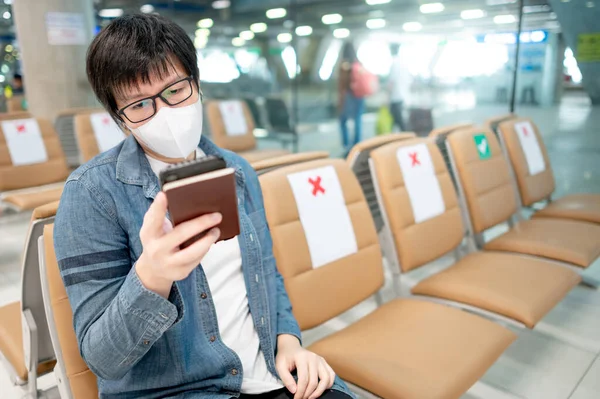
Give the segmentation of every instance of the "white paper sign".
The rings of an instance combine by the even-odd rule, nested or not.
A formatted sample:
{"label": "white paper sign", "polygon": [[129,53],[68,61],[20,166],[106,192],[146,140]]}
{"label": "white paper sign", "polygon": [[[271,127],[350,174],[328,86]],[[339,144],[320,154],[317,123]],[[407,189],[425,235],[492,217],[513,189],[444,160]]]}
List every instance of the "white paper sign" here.
{"label": "white paper sign", "polygon": [[10,120],[2,122],[2,128],[13,166],[25,165],[48,162],[48,157],[42,136],[38,124],[35,119],[23,119],[19,120]]}
{"label": "white paper sign", "polygon": [[546,167],[543,155],[533,127],[529,121],[515,123],[515,129],[526,158],[530,175],[535,175],[544,171]]}
{"label": "white paper sign", "polygon": [[46,13],[46,23],[48,42],[51,45],[83,45],[87,44],[87,37],[85,27],[83,14],[77,13],[51,12]]}
{"label": "white paper sign", "polygon": [[248,130],[242,105],[240,101],[234,101],[222,101],[219,105],[220,110],[224,124],[226,134],[230,136],[238,136],[247,134]]}
{"label": "white paper sign", "polygon": [[121,142],[125,138],[124,134],[108,113],[95,113],[90,115],[90,118],[93,130],[100,152],[104,152],[112,148]]}
{"label": "white paper sign", "polygon": [[445,206],[440,186],[430,154],[426,144],[419,144],[414,146],[402,147],[397,151],[397,157],[402,173],[414,215],[416,224],[443,214],[445,210]]}
{"label": "white paper sign", "polygon": [[335,168],[330,166],[319,168],[287,175],[293,192],[309,249],[313,268],[319,267],[355,253],[358,249],[354,230]]}

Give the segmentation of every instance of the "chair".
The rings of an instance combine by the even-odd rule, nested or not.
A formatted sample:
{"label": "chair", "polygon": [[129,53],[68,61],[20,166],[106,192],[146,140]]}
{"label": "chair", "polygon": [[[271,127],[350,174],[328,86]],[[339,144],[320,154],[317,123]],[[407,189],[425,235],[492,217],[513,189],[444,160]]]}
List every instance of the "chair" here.
{"label": "chair", "polygon": [[47,324],[42,295],[38,261],[38,238],[42,236],[44,226],[53,222],[58,203],[56,202],[34,209],[26,241],[21,272],[21,300],[4,306],[0,308],[0,355],[8,371],[11,381],[16,384],[26,386],[27,393],[37,395],[37,377],[52,371],[56,362]]}
{"label": "chair", "polygon": [[498,135],[499,133],[498,128],[500,124],[500,123],[513,119],[517,118],[517,115],[513,113],[508,113],[510,114],[505,114],[496,116],[489,119],[485,121],[484,126],[488,127],[491,131]]}
{"label": "chair", "polygon": [[89,114],[97,112],[104,112],[104,108],[94,107],[84,107],[80,108],[73,108],[62,111],[56,117],[54,124],[56,130],[59,136],[61,144],[67,160],[68,165],[71,167],[78,167],[82,162],[80,148],[75,132],[75,116],[79,114]]}
{"label": "chair", "polygon": [[329,153],[325,151],[315,151],[313,152],[307,152],[284,155],[277,157],[251,163],[251,165],[257,173],[259,175],[266,173],[277,168],[294,164],[315,160],[320,159],[324,159],[329,157]]}
{"label": "chair", "polygon": [[100,153],[108,150],[123,140],[126,137],[106,111],[90,110],[84,112],[80,112],[73,116],[75,133],[79,150],[81,163],[87,162]]}
{"label": "chair", "polygon": [[97,377],[91,372],[80,355],[78,344],[73,326],[73,315],[63,282],[60,273],[54,250],[53,237],[53,224],[45,226],[43,234],[39,242],[40,273],[42,285],[42,293],[44,300],[45,311],[52,343],[56,356],[57,363],[54,369],[61,398],[66,399],[98,399]]}
{"label": "chair", "polygon": [[[436,145],[429,140],[412,139],[386,145],[372,152],[370,163],[378,199],[385,221],[386,243],[391,243],[392,249],[385,252],[395,254],[392,260],[396,292],[401,295],[400,279],[412,271],[456,250],[463,240],[465,232],[458,200],[448,170]],[[458,257],[453,265],[440,272],[417,283],[412,289],[412,294],[441,299],[446,303],[489,314],[500,315],[528,328],[533,328],[570,290],[581,282],[581,277],[574,271],[545,260],[513,254],[473,251],[462,258]],[[405,158],[404,163],[399,160]]]}
{"label": "chair", "polygon": [[[521,220],[515,216],[518,209],[515,189],[511,180],[509,166],[501,151],[499,143],[495,136],[489,129],[473,127],[459,130],[449,135],[446,143],[451,156],[453,172],[458,183],[460,197],[464,199],[470,222],[467,224],[471,235],[479,247],[487,250],[513,252],[546,258],[561,262],[578,270],[587,269],[582,275],[585,282],[595,286],[600,285],[600,226],[594,224],[560,219],[540,218]],[[487,229],[508,221],[511,227],[509,231],[486,242],[482,234]]]}
{"label": "chair", "polygon": [[287,105],[283,99],[278,97],[267,97],[265,100],[265,105],[267,118],[269,129],[275,138],[285,143],[290,142],[292,143],[292,152],[298,152],[299,136],[296,128],[292,123],[291,117]]}
{"label": "chair", "polygon": [[[572,194],[555,200],[551,198],[555,188],[555,183],[552,168],[544,142],[537,127],[530,118],[516,118],[500,123],[498,130],[501,142],[511,163],[515,178],[520,202],[523,206],[532,207],[536,203],[542,201],[548,201],[548,205],[537,211],[533,216],[576,220],[596,223],[600,223],[600,194]],[[531,162],[538,162],[537,170],[532,168],[537,167]]]}
{"label": "chair", "polygon": [[371,151],[384,145],[400,140],[410,139],[416,136],[413,132],[405,133],[392,134],[374,137],[360,142],[351,149],[346,159],[349,166],[357,178],[360,184],[367,201],[373,219],[375,223],[376,229],[379,232],[383,226],[383,222],[377,200],[369,167],[369,160]]}
{"label": "chair", "polygon": [[[253,134],[254,126],[254,122],[249,109],[245,102],[238,100],[218,101],[220,100],[211,100],[206,103],[208,121],[210,125],[212,139],[219,147],[236,152],[243,157],[249,162],[254,162],[282,155],[286,155],[290,151],[282,150],[260,150],[256,149],[256,139]],[[227,117],[227,122],[222,113],[224,110],[231,113]]]}
{"label": "chair", "polygon": [[[265,209],[273,241],[274,255],[294,309],[294,314],[302,330],[313,328],[353,307],[378,291],[384,282],[381,253],[376,231],[364,196],[349,166],[342,160],[327,159],[298,164],[274,170],[259,177],[264,197]],[[514,340],[516,335],[491,321],[446,306],[413,299],[397,299],[387,303],[365,317],[313,344],[308,349],[325,358],[342,379],[381,398],[394,399],[436,398],[441,399],[457,398],[476,382]],[[353,235],[356,247],[350,251],[347,240]],[[313,247],[315,236],[320,234],[322,238]],[[331,228],[337,229],[337,234],[331,234]],[[325,225],[325,231],[318,230]]]}
{"label": "chair", "polygon": [[[5,114],[0,117],[0,200],[5,206],[20,210],[27,210],[59,199],[62,192],[63,183],[69,173],[64,154],[60,146],[59,140],[52,126],[48,121],[37,118],[24,118],[22,113],[14,114]],[[22,129],[25,123],[38,128],[43,142],[39,145],[44,147],[47,159],[24,164],[15,165],[10,154],[2,125],[15,120],[14,124],[21,123],[18,127]],[[36,143],[26,144],[28,149]]]}
{"label": "chair", "polygon": [[27,111],[27,103],[25,97],[22,95],[15,95],[8,99],[6,104],[7,106],[7,111],[10,113],[20,112],[23,111]]}

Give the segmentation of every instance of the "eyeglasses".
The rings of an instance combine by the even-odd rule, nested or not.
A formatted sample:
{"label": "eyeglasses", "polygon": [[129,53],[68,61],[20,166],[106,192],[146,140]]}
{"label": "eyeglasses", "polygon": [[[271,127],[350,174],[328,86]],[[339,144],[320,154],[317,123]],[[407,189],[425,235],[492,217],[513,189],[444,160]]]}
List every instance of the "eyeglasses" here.
{"label": "eyeglasses", "polygon": [[156,95],[142,99],[130,104],[118,111],[118,114],[124,116],[132,123],[140,123],[153,117],[156,113],[156,99],[159,98],[164,102],[170,106],[175,106],[189,99],[193,95],[192,77],[187,77],[172,84]]}

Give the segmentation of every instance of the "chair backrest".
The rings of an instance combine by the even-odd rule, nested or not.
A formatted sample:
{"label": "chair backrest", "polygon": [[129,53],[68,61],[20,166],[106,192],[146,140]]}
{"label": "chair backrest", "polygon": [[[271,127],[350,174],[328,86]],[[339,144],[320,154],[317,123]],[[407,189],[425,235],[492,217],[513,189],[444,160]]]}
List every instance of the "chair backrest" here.
{"label": "chair backrest", "polygon": [[496,136],[488,128],[478,127],[472,127],[453,132],[447,138],[447,142],[451,151],[454,173],[462,188],[475,235],[491,227],[508,220],[517,210],[516,198],[509,166],[503,154]]}
{"label": "chair backrest", "polygon": [[295,130],[291,123],[291,117],[287,105],[283,99],[276,97],[267,97],[265,100],[268,122],[270,127],[275,130],[281,132],[295,132]]}
{"label": "chair backrest", "polygon": [[312,328],[342,313],[377,292],[383,284],[382,258],[377,234],[365,199],[358,183],[345,161],[337,159],[325,159],[298,164],[274,170],[259,177],[263,193],[266,214],[273,240],[273,250],[278,269],[282,276],[294,310],[294,314],[302,329]]}
{"label": "chair backrest", "polygon": [[500,124],[501,123],[505,121],[517,118],[516,114],[510,113],[508,114],[500,115],[490,118],[489,119],[485,121],[484,125],[490,129],[493,132],[497,134],[498,132],[498,128]]}
{"label": "chair backrest", "polygon": [[11,113],[14,112],[24,111],[27,109],[24,106],[25,97],[22,95],[16,95],[7,100],[7,111]]}
{"label": "chair backrest", "polygon": [[251,165],[257,173],[259,175],[263,174],[280,167],[286,166],[309,161],[328,158],[329,157],[329,153],[325,151],[315,151],[313,152],[307,152],[290,154],[267,159],[253,162],[251,162]]}
{"label": "chair backrest", "polygon": [[466,128],[471,127],[474,125],[471,123],[460,123],[458,124],[450,125],[437,128],[433,130],[429,133],[429,137],[445,136],[454,131]]}
{"label": "chair backrest", "polygon": [[401,270],[406,272],[428,263],[453,250],[462,242],[464,231],[459,204],[449,172],[436,145],[432,140],[422,139],[412,139],[389,144],[374,150],[371,154],[371,164],[386,223],[390,230]]}
{"label": "chair backrest", "polygon": [[115,123],[108,113],[103,110],[91,110],[74,115],[74,128],[78,146],[80,153],[81,162],[85,163],[100,153],[109,149],[120,142],[125,136]]}
{"label": "chair backrest", "polygon": [[377,200],[373,183],[369,167],[369,160],[371,151],[384,145],[401,140],[414,138],[415,134],[410,131],[405,133],[401,133],[379,136],[361,141],[352,148],[347,157],[347,162],[360,183],[361,188],[366,198],[377,231],[380,231],[383,226],[383,221]]}
{"label": "chair backrest", "polygon": [[[24,118],[22,113],[18,113],[13,115],[5,114],[0,119],[0,192],[38,186],[58,182],[65,180],[69,173],[64,154],[60,145],[59,139],[50,122],[46,120],[37,118]],[[19,165],[14,165],[9,150],[2,124],[11,120],[37,123],[45,151],[47,156],[46,160],[38,163],[34,163]]]}
{"label": "chair backrest", "polygon": [[55,356],[48,328],[41,287],[38,240],[42,235],[45,226],[54,222],[54,218],[58,207],[58,201],[45,205],[34,210],[29,230],[27,235],[22,263],[21,276],[21,310],[30,310],[36,323],[38,332],[38,364],[55,358]]}
{"label": "chair backrest", "polygon": [[206,103],[208,121],[210,128],[212,139],[216,145],[222,148],[237,152],[254,150],[256,147],[256,139],[253,133],[255,125],[252,115],[245,101],[241,100],[211,100]]}
{"label": "chair backrest", "polygon": [[85,107],[73,108],[61,111],[56,117],[54,125],[60,139],[63,150],[67,159],[68,166],[77,166],[81,164],[80,147],[79,149],[78,141],[75,135],[75,126],[74,119],[75,115],[96,112],[103,112],[103,108],[93,107],[95,108]]}
{"label": "chair backrest", "polygon": [[[450,159],[447,150],[445,142],[448,135],[454,131],[461,129],[466,128],[473,126],[472,124],[466,123],[451,125],[435,129],[430,132],[429,137],[434,140],[442,156],[447,168],[451,171],[451,169]],[[451,172],[451,176],[454,184],[455,183],[454,176]]]}
{"label": "chair backrest", "polygon": [[61,396],[71,399],[98,399],[97,381],[96,377],[89,369],[80,355],[78,344],[73,326],[73,315],[63,282],[60,273],[54,250],[53,237],[53,223],[44,227],[43,238],[40,242],[40,271],[42,278],[42,290],[44,297],[45,308],[52,341],[57,360],[57,374]]}
{"label": "chair backrest", "polygon": [[555,189],[555,181],[547,149],[537,127],[530,118],[518,118],[505,121],[499,124],[498,130],[512,166],[517,184],[522,204],[528,206],[542,200],[550,198]]}
{"label": "chair backrest", "polygon": [[263,129],[265,128],[262,115],[261,108],[257,99],[249,97],[244,98],[244,99],[251,113],[255,123],[255,127]]}

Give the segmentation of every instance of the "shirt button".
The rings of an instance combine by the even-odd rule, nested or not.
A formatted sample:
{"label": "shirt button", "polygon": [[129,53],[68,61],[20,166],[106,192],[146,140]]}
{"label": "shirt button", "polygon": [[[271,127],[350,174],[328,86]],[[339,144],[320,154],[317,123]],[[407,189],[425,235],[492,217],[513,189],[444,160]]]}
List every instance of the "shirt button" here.
{"label": "shirt button", "polygon": [[209,338],[210,342],[215,342],[216,338],[215,336],[212,336]]}
{"label": "shirt button", "polygon": [[238,374],[238,370],[234,368],[233,370],[232,368],[231,374],[235,376],[236,375]]}
{"label": "shirt button", "polygon": [[203,293],[200,295],[202,299],[206,299],[207,298],[207,294],[205,293]]}

